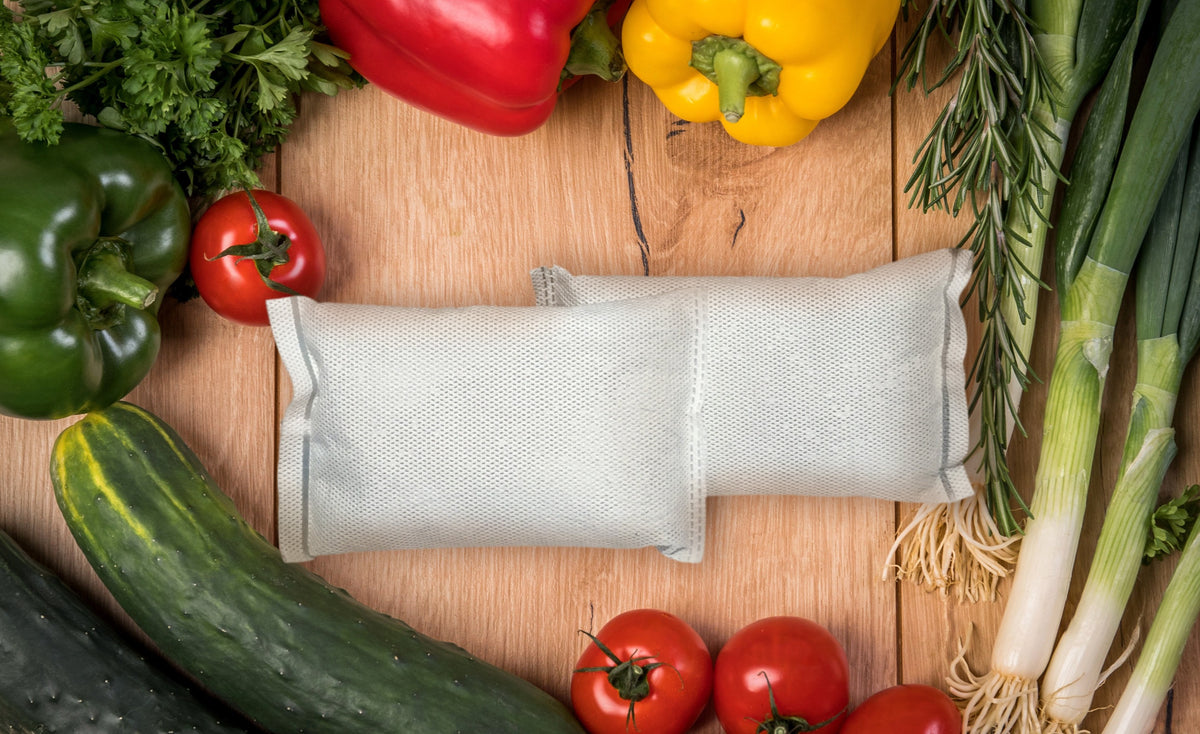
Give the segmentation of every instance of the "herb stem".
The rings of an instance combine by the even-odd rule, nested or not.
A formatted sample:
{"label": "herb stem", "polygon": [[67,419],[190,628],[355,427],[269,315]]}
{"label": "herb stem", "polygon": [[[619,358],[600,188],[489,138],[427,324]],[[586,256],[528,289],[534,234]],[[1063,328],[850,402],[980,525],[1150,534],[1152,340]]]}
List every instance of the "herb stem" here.
{"label": "herb stem", "polygon": [[[96,69],[86,77],[75,82],[68,86],[61,89],[58,95],[60,99],[65,98],[77,91],[101,80],[124,62],[124,58],[117,58],[102,64],[92,62],[84,66]],[[64,76],[65,72],[61,72],[55,77],[56,81]]]}

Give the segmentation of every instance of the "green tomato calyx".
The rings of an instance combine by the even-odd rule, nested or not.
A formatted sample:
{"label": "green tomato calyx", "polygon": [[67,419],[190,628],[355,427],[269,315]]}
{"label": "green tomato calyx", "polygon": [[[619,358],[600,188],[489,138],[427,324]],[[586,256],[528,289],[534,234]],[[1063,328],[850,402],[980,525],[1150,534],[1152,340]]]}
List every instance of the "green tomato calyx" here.
{"label": "green tomato calyx", "polygon": [[758,673],[766,680],[770,707],[770,718],[757,723],[755,734],[801,734],[819,731],[836,720],[843,714],[844,710],[821,722],[814,724],[809,723],[807,719],[799,715],[791,715],[785,716],[780,713],[769,678],[764,670]]}
{"label": "green tomato calyx", "polygon": [[[610,666],[587,667],[576,669],[575,673],[586,673],[590,672],[605,673],[609,682],[617,691],[620,698],[630,702],[626,717],[626,728],[636,730],[635,711],[635,704],[650,694],[649,673],[653,670],[663,666],[676,670],[673,666],[661,661],[647,662],[655,660],[653,655],[638,656],[634,654],[624,661],[594,635],[581,630],[614,664]],[[680,675],[681,686],[683,681]]]}
{"label": "green tomato calyx", "polygon": [[235,264],[245,260],[252,261],[264,284],[274,290],[295,296],[300,294],[296,291],[274,280],[270,276],[274,268],[288,263],[290,259],[288,252],[292,242],[286,235],[272,229],[264,212],[248,187],[245,191],[256,217],[256,239],[252,242],[228,247],[209,260],[232,256],[236,258]]}

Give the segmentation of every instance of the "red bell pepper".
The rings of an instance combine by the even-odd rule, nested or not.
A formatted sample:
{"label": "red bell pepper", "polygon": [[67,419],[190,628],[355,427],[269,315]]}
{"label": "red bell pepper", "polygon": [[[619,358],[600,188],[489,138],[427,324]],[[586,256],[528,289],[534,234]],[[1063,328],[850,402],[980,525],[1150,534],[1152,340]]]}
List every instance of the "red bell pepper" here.
{"label": "red bell pepper", "polygon": [[621,22],[630,0],[432,0],[320,0],[321,17],[335,45],[349,53],[350,63],[366,80],[412,105],[477,130],[497,135],[521,135],[540,127],[550,116],[559,94],[578,74],[594,74],[615,82],[626,70],[613,27]]}

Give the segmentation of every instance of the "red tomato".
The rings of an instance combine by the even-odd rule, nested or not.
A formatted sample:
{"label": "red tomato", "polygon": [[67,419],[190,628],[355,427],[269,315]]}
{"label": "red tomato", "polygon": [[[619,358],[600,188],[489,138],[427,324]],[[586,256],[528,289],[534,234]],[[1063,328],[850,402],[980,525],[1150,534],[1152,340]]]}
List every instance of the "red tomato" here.
{"label": "red tomato", "polygon": [[261,226],[246,191],[234,193],[219,199],[202,214],[193,231],[189,260],[190,270],[200,296],[217,313],[236,322],[254,325],[267,325],[266,301],[295,293],[315,297],[323,283],[326,265],[324,249],[314,226],[299,206],[289,199],[269,191],[256,190],[251,193],[265,215],[267,226]]}
{"label": "red tomato", "polygon": [[959,734],[962,729],[962,716],[950,697],[941,690],[927,685],[908,684],[894,686],[875,693],[854,709],[846,719],[842,734],[878,734],[882,732],[889,734]]}
{"label": "red tomato", "polygon": [[638,609],[619,614],[603,626],[579,658],[571,682],[571,700],[576,716],[590,734],[625,734],[629,732],[643,732],[647,734],[684,734],[697,719],[708,701],[712,688],[712,658],[702,638],[682,619],[665,611]]}
{"label": "red tomato", "polygon": [[744,734],[807,731],[835,734],[842,729],[849,700],[848,663],[843,647],[824,626],[800,617],[778,616],[758,620],[735,633],[719,652],[715,663],[714,700],[717,717],[727,734]]}

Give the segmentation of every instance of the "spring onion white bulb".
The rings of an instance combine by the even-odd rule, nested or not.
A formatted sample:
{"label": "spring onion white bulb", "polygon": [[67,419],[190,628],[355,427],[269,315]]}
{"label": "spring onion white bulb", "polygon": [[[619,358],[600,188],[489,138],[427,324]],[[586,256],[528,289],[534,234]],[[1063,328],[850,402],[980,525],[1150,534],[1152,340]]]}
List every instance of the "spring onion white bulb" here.
{"label": "spring onion white bulb", "polygon": [[[964,715],[964,732],[985,734],[1011,732],[1032,733],[1040,730],[1038,681],[1051,655],[1068,592],[1084,514],[1100,418],[1100,404],[1112,346],[1112,335],[1126,278],[1121,272],[1089,260],[1077,276],[1076,285],[1064,300],[1064,319],[1049,389],[1042,446],[1031,510],[1008,600],[993,649],[990,670],[979,676],[959,665],[950,681],[950,693],[959,699]],[[1115,299],[1083,297],[1095,293],[1117,294]]]}

